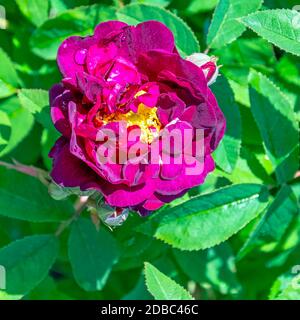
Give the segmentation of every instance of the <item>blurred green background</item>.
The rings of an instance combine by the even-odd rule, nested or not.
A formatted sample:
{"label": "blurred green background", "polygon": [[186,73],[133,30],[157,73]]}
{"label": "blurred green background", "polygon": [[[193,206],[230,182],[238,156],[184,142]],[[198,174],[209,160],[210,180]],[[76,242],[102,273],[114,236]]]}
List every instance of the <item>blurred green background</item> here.
{"label": "blurred green background", "polygon": [[[241,24],[236,26],[232,21],[259,9],[264,10],[284,8],[292,9],[298,1],[266,0],[251,11],[236,1],[221,1],[214,17],[215,28],[210,26],[218,0],[89,1],[85,0],[0,0],[0,248],[0,264],[7,267],[7,290],[0,290],[0,299],[138,299],[167,298],[159,290],[159,284],[173,289],[177,298],[189,297],[187,292],[197,299],[300,299],[299,278],[300,253],[299,210],[300,182],[299,178],[300,58],[290,52],[299,50],[300,36],[296,37],[294,48],[284,51]],[[181,54],[185,56],[199,50],[218,57],[222,75],[212,87],[227,120],[227,130],[224,140],[214,155],[217,167],[204,184],[191,190],[184,198],[177,200],[164,210],[181,214],[185,209],[181,204],[196,198],[193,209],[201,213],[198,229],[186,231],[187,237],[199,235],[199,247],[192,248],[180,238],[169,238],[160,227],[160,218],[141,218],[132,212],[124,224],[112,231],[102,224],[96,232],[97,214],[84,210],[80,220],[72,219],[78,200],[75,194],[58,202],[49,197],[44,178],[51,165],[48,153],[58,135],[51,122],[49,114],[48,89],[61,79],[55,59],[58,46],[67,36],[91,34],[98,22],[119,19],[133,24],[152,19],[164,22],[174,33]],[[262,196],[262,188],[268,192],[267,205],[262,207],[255,199]],[[201,238],[201,225],[213,240],[210,244]],[[210,227],[201,220],[203,214],[212,214]],[[54,236],[61,224],[63,229],[58,238]],[[204,208],[207,201],[212,203],[212,209]],[[226,11],[232,16],[232,20],[225,20]],[[174,230],[177,222],[167,227]]]}

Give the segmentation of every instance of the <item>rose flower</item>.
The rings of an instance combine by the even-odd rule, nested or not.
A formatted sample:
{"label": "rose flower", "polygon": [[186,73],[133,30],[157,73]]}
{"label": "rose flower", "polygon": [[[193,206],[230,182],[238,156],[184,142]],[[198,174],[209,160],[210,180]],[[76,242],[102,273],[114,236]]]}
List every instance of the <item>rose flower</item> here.
{"label": "rose flower", "polygon": [[[96,190],[102,194],[106,204],[118,210],[128,208],[146,214],[183,195],[191,188],[203,183],[208,173],[214,170],[215,165],[211,155],[224,135],[225,119],[208,84],[215,80],[217,72],[215,61],[202,54],[195,54],[184,60],[176,49],[172,32],[160,22],[148,21],[133,27],[116,20],[99,24],[91,37],[70,37],[63,42],[58,50],[57,61],[63,77],[61,83],[53,86],[50,92],[51,115],[55,126],[62,136],[58,139],[50,153],[53,163],[52,180],[61,187],[78,187],[82,190]],[[166,132],[173,136],[169,144],[170,148],[167,159],[162,143]],[[190,132],[189,139],[183,139],[185,130]],[[103,161],[107,154],[116,161]],[[195,149],[198,142],[202,147],[201,151]],[[201,170],[192,170],[200,165]],[[135,132],[134,140],[130,135]],[[197,129],[201,134],[197,135]]]}

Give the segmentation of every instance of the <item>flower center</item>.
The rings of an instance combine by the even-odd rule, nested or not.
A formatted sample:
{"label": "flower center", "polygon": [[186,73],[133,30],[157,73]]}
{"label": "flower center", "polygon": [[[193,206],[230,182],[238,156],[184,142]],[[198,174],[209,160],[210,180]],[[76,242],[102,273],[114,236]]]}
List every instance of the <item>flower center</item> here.
{"label": "flower center", "polygon": [[[95,126],[100,126],[113,122],[126,121],[127,128],[137,126],[141,129],[140,137],[140,141],[146,143],[150,143],[158,136],[161,129],[162,125],[159,120],[157,114],[157,107],[149,107],[144,104],[145,103],[139,102],[137,112],[130,111],[126,113],[123,113],[118,110],[116,112],[109,114],[104,114],[99,111],[94,120]],[[134,98],[138,98],[138,97],[147,93],[146,91],[140,90],[135,94]]]}
{"label": "flower center", "polygon": [[116,112],[112,114],[104,116],[102,120],[104,125],[110,122],[126,121],[128,127],[135,126],[139,126],[141,130],[141,141],[145,143],[151,143],[155,137],[157,137],[161,128],[161,124],[158,118],[156,113],[157,109],[156,107],[148,107],[141,102],[138,107],[137,113],[130,111],[124,114],[125,113]]}

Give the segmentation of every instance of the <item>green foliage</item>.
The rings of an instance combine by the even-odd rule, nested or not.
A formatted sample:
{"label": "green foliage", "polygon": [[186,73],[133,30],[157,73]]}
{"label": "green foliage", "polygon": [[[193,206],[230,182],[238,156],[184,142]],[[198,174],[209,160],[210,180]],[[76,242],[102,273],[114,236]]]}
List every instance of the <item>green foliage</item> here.
{"label": "green foliage", "polygon": [[174,250],[174,255],[183,272],[192,280],[196,282],[201,286],[211,288],[217,292],[224,295],[231,295],[236,296],[239,292],[241,288],[237,278],[233,252],[229,244],[225,243],[206,250],[188,252],[186,251]]}
{"label": "green foliage", "polygon": [[242,1],[244,0],[220,0],[216,9],[214,13],[213,17],[208,33],[207,38],[207,42],[210,48],[219,48],[233,41],[239,37],[246,29],[237,19],[258,10],[262,4],[262,0]]}
{"label": "green foliage", "polygon": [[220,0],[204,0],[200,1],[196,0],[192,0],[189,4],[186,10],[187,13],[190,14],[196,14],[200,12],[204,12],[209,11],[215,8],[219,1]]}
{"label": "green foliage", "polygon": [[197,196],[174,207],[161,210],[149,217],[148,221],[141,225],[138,230],[147,234],[152,235],[161,240],[177,248],[184,250],[196,250],[205,249],[216,245],[224,241],[237,232],[258,215],[266,206],[268,198],[266,190],[259,185],[249,184],[242,184],[228,187],[206,195]]}
{"label": "green foliage", "polygon": [[1,130],[0,135],[0,157],[10,152],[17,147],[20,142],[28,135],[31,130],[34,123],[33,116],[25,109],[21,107],[16,97],[11,97],[3,102],[0,107],[0,116],[1,114],[0,123]]}
{"label": "green foliage", "polygon": [[234,100],[234,96],[232,91],[228,82],[225,77],[219,77],[217,85],[216,83],[211,87],[218,101],[219,105],[223,112],[227,121],[226,133],[219,146],[214,154],[214,158],[218,166],[219,166],[225,171],[231,173],[235,167],[239,156],[241,141],[241,119],[239,110]]}
{"label": "green foliage", "polygon": [[299,26],[300,22],[300,15],[297,11],[293,10],[278,9],[276,10],[268,10],[254,13],[248,16],[241,19],[243,23],[261,36],[275,45],[286,51],[294,54],[300,56],[300,30]]}
{"label": "green foliage", "polygon": [[[14,1],[4,0],[0,3],[6,9],[7,29],[0,29],[0,281],[3,266],[6,270],[6,290],[0,290],[0,300],[37,299],[291,299],[300,300],[299,284],[300,216],[299,147],[300,91],[300,13],[291,8],[300,3],[295,0],[194,0],[180,1],[158,0],[106,0],[102,1],[82,0],[50,0]],[[177,47],[183,58],[200,50],[218,58],[221,74],[210,88],[215,95],[227,121],[225,136],[213,156],[216,163],[216,170],[208,176],[204,183],[147,217],[141,217],[132,211],[121,227],[107,228],[99,219],[105,208],[90,209],[90,203],[99,204],[101,196],[93,191],[82,192],[79,188],[64,188],[55,184],[49,184],[52,160],[47,156],[59,135],[51,122],[48,89],[62,79],[55,60],[59,44],[69,36],[83,36],[91,34],[97,24],[109,20],[121,20],[134,25],[146,20],[157,20],[168,26],[173,32]]]}
{"label": "green foliage", "polygon": [[266,244],[270,245],[274,243],[274,246],[278,245],[283,238],[286,232],[291,225],[298,216],[299,214],[299,210],[297,200],[292,190],[289,186],[284,185],[278,193],[276,197],[266,212],[262,217],[257,226],[247,240],[243,247],[240,251],[238,257],[241,258],[246,254],[251,251],[255,248],[260,247]]}
{"label": "green foliage", "polygon": [[130,5],[122,8],[117,11],[117,15],[118,19],[125,22],[129,24],[137,24],[144,21],[151,20],[155,20],[159,21],[163,23],[171,29],[175,37],[177,46],[181,54],[185,56],[189,55],[195,52],[199,52],[200,50],[198,42],[195,36],[192,31],[185,23],[185,22],[175,15],[170,12],[158,7],[147,5]]}
{"label": "green foliage", "polygon": [[159,271],[159,270],[149,263],[145,263],[145,272],[146,284],[149,291],[153,295],[155,299],[160,300],[191,300],[192,296],[182,287],[174,281]]}
{"label": "green foliage", "polygon": [[116,262],[118,258],[118,249],[114,239],[109,233],[102,228],[98,231],[96,230],[94,225],[89,221],[85,219],[80,219],[73,224],[69,241],[69,255],[75,279],[82,288],[88,291],[92,291],[101,290],[105,284],[112,269],[112,267]]}
{"label": "green foliage", "polygon": [[56,201],[51,198],[46,187],[39,181],[35,178],[18,172],[13,170],[10,170],[0,167],[0,215],[2,215],[23,220],[36,222],[59,221],[66,219],[73,213],[73,208],[71,203],[67,201]]}
{"label": "green foliage", "polygon": [[291,103],[275,84],[263,75],[252,70],[249,76],[250,90],[251,110],[259,128],[267,154],[271,161],[276,171],[277,178],[280,183],[285,182],[293,177],[298,167],[299,147],[299,136],[297,122]]}
{"label": "green foliage", "polygon": [[20,10],[24,16],[28,18],[34,25],[38,26],[40,25],[48,19],[49,13],[48,15],[49,9],[49,1],[47,0],[16,0],[17,5],[19,6]]}
{"label": "green foliage", "polygon": [[0,48],[0,67],[1,65],[0,72],[0,81],[15,88],[17,88],[20,82],[20,80],[17,74],[16,70],[12,61],[10,58],[3,49]]}
{"label": "green foliage", "polygon": [[43,280],[56,259],[58,252],[58,240],[52,235],[35,235],[14,242],[0,250],[0,265],[4,266],[6,271],[6,293],[13,295],[23,295],[27,293]]}
{"label": "green foliage", "polygon": [[100,5],[92,5],[94,6],[80,7],[63,12],[57,16],[49,19],[37,29],[34,32],[31,39],[31,43],[34,53],[43,58],[51,60],[55,59],[56,57],[57,50],[62,41],[71,36],[75,35],[82,36],[87,35],[92,33],[95,26],[102,21],[111,20],[116,19],[115,11],[111,8]]}
{"label": "green foliage", "polygon": [[294,272],[289,272],[281,276],[276,280],[271,289],[270,295],[270,299],[283,300],[300,300],[300,295],[299,272],[298,268],[295,268]]}
{"label": "green foliage", "polygon": [[34,115],[36,119],[41,125],[50,130],[53,130],[53,127],[50,116],[49,99],[49,95],[46,90],[34,89],[21,89],[18,94],[18,97],[21,105],[32,114]]}

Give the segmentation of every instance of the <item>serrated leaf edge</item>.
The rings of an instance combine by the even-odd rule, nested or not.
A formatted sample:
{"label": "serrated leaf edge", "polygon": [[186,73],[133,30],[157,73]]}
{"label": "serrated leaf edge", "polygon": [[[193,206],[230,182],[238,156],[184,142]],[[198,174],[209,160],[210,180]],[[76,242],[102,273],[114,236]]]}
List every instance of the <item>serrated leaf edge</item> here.
{"label": "serrated leaf edge", "polygon": [[300,54],[294,53],[296,52],[288,51],[286,50],[281,48],[277,45],[268,40],[267,38],[262,35],[259,34],[251,27],[244,21],[244,18],[247,18],[253,16],[259,12],[269,11],[267,12],[273,11],[271,12],[278,11],[286,11],[290,12],[295,10],[285,9],[269,9],[267,10],[263,10],[252,13],[249,14],[243,17],[236,19],[238,20],[242,23],[248,28],[250,29],[257,34],[257,35],[265,40],[273,46],[275,46],[286,52],[290,53],[296,56],[300,56]]}
{"label": "serrated leaf edge", "polygon": [[146,267],[148,266],[152,267],[156,269],[162,274],[175,284],[179,288],[180,288],[184,291],[185,291],[188,296],[190,296],[190,300],[194,300],[194,299],[191,295],[185,288],[169,277],[167,276],[150,263],[148,262],[144,262],[144,269],[145,281],[146,287],[150,294],[156,299],[154,295],[152,293],[149,287],[148,278],[146,272]]}

